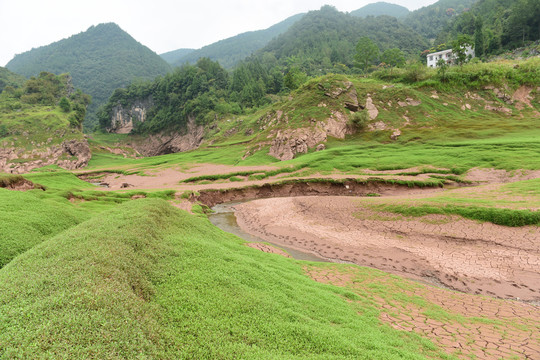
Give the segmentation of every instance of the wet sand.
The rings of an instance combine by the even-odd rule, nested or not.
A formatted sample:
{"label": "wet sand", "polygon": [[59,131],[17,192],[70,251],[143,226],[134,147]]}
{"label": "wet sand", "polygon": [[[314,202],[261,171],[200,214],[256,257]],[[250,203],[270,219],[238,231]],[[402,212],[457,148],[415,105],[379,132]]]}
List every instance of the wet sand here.
{"label": "wet sand", "polygon": [[381,214],[363,208],[355,198],[345,197],[296,197],[257,200],[235,206],[238,225],[245,231],[273,243],[309,252],[331,260],[348,262],[377,269],[472,294],[483,294],[504,298],[540,302],[540,232],[536,226],[513,228],[467,220],[457,217],[434,215],[421,218],[404,218],[395,214]]}

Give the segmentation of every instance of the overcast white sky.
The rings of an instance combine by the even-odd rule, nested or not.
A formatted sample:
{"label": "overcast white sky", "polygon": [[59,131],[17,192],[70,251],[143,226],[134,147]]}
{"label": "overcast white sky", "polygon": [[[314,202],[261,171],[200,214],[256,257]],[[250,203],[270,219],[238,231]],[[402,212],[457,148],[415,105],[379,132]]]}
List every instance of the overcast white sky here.
{"label": "overcast white sky", "polygon": [[[159,54],[181,48],[198,48],[243,32],[267,28],[295,14],[319,9],[324,4],[334,5],[340,11],[349,12],[379,0],[193,0],[71,0],[0,0],[0,66],[5,66],[15,55],[40,46],[46,45],[86,30],[92,25],[107,22],[115,22],[137,40]],[[433,3],[437,0],[386,0],[413,10]]]}

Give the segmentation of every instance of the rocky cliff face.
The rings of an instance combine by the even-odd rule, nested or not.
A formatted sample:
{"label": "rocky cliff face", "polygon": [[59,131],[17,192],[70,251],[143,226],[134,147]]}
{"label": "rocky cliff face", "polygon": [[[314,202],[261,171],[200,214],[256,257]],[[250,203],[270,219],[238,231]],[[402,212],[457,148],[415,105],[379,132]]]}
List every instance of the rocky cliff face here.
{"label": "rocky cliff face", "polygon": [[194,117],[189,117],[187,127],[183,133],[173,132],[162,132],[158,134],[148,136],[141,140],[132,142],[132,147],[144,156],[155,156],[192,150],[199,147],[204,137],[204,127],[196,124]]}
{"label": "rocky cliff face", "polygon": [[111,127],[107,129],[110,133],[125,134],[129,134],[133,129],[136,122],[145,122],[148,110],[153,106],[153,102],[151,98],[143,100],[137,100],[133,102],[130,107],[124,108],[120,103],[113,108],[113,113],[111,119]]}
{"label": "rocky cliff face", "polygon": [[67,140],[57,145],[43,146],[29,150],[25,148],[18,148],[6,143],[0,150],[0,172],[19,174],[28,172],[35,168],[56,164],[61,167],[70,170],[81,168],[87,165],[91,157],[90,149],[87,140],[74,139],[72,140]]}
{"label": "rocky cliff face", "polygon": [[[311,119],[309,123],[304,127],[293,129],[288,128],[276,132],[271,144],[269,155],[281,160],[289,160],[299,153],[307,153],[310,148],[324,149],[324,146],[318,146],[327,141],[328,136],[341,139],[345,138],[346,135],[354,133],[354,127],[350,122],[348,114],[364,109],[365,107],[359,104],[357,93],[355,87],[351,82],[346,81],[325,91],[324,96],[329,99],[336,100],[331,102],[339,104],[337,109],[330,110],[331,115],[327,118],[322,120]],[[278,110],[274,116],[267,119],[266,123],[271,126],[280,124],[282,122],[287,122],[287,115]],[[318,104],[313,104],[313,106],[324,107],[328,106],[327,102],[323,101]],[[319,89],[323,91],[323,86],[319,83]]]}

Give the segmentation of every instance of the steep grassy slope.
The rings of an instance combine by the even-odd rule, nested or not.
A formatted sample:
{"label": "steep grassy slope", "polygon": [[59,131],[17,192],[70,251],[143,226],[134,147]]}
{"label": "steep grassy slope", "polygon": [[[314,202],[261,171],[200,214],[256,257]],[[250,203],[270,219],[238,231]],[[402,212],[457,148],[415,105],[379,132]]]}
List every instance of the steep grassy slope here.
{"label": "steep grassy slope", "polygon": [[301,265],[291,260],[258,252],[242,245],[240,240],[215,228],[206,220],[182,212],[160,200],[138,200],[121,206],[41,244],[17,258],[0,270],[0,353],[2,357],[71,358],[137,357],[152,358],[356,358],[447,358],[431,344],[417,336],[400,332],[380,323],[376,306],[366,303],[361,312],[347,303],[346,298],[358,299],[353,293],[314,282],[303,274]]}
{"label": "steep grassy slope", "polygon": [[87,31],[74,35],[69,38],[18,55],[5,66],[12,71],[27,76],[37,75],[42,71],[47,71],[57,74],[68,73],[72,76],[74,86],[91,95],[93,100],[88,112],[87,126],[95,125],[95,113],[100,105],[104,103],[116,88],[127,85],[135,79],[153,79],[170,71],[170,67],[163,59],[146,47],[139,43],[114,23],[108,23],[90,27]]}
{"label": "steep grassy slope", "polygon": [[199,58],[206,57],[219,62],[224,68],[231,69],[239,62],[264,46],[271,40],[277,36],[285,32],[296,22],[302,18],[305,14],[297,14],[286,19],[272,26],[267,29],[243,33],[230,38],[225,39],[191,52],[176,59],[172,64],[178,66],[188,63],[196,63]]}

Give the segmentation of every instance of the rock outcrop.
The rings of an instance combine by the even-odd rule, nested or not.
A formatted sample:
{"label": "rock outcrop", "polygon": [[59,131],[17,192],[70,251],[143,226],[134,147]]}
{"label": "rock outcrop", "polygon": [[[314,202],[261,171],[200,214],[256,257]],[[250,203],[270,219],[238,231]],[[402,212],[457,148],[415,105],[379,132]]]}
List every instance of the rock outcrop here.
{"label": "rock outcrop", "polygon": [[113,109],[113,113],[111,119],[111,126],[107,130],[108,132],[120,134],[130,134],[137,122],[145,122],[148,110],[153,106],[153,102],[151,98],[143,100],[138,100],[134,101],[129,108],[124,108],[121,104],[117,104]]}
{"label": "rock outcrop", "polygon": [[299,128],[301,129],[288,129],[283,131],[279,131],[272,143],[269,153],[272,156],[281,160],[288,160],[293,159],[296,154],[301,153],[307,153],[309,149],[314,147],[323,142],[326,141],[327,137],[326,132],[320,129]]}
{"label": "rock outcrop", "polygon": [[24,148],[19,148],[11,146],[5,146],[0,149],[0,171],[8,173],[19,174],[28,172],[33,169],[41,167],[55,164],[65,169],[72,170],[86,166],[91,157],[91,152],[88,143],[86,139],[82,140],[72,139],[74,140],[67,140],[59,144],[41,148],[35,148],[31,151]]}
{"label": "rock outcrop", "polygon": [[175,132],[163,132],[148,136],[142,140],[134,141],[132,145],[134,149],[144,156],[155,156],[192,150],[198,148],[202,142],[204,137],[204,127],[196,124],[195,118],[190,117],[187,124],[187,127],[183,133]]}
{"label": "rock outcrop", "polygon": [[[289,160],[294,158],[296,154],[307,153],[309,149],[313,148],[324,149],[320,145],[327,141],[328,136],[341,139],[344,139],[346,135],[354,133],[354,127],[351,123],[348,114],[366,108],[359,104],[357,93],[353,84],[347,80],[327,90],[321,83],[318,88],[325,91],[324,96],[339,104],[339,108],[329,109],[331,115],[327,118],[323,120],[309,119],[306,126],[294,129],[288,128],[278,130],[274,133],[269,152],[270,155],[280,160]],[[288,123],[289,116],[281,111],[276,112],[261,118],[262,123],[261,130],[265,130],[273,126],[277,126],[282,123]],[[312,104],[315,106],[328,108],[329,107],[324,100],[318,104]]]}

